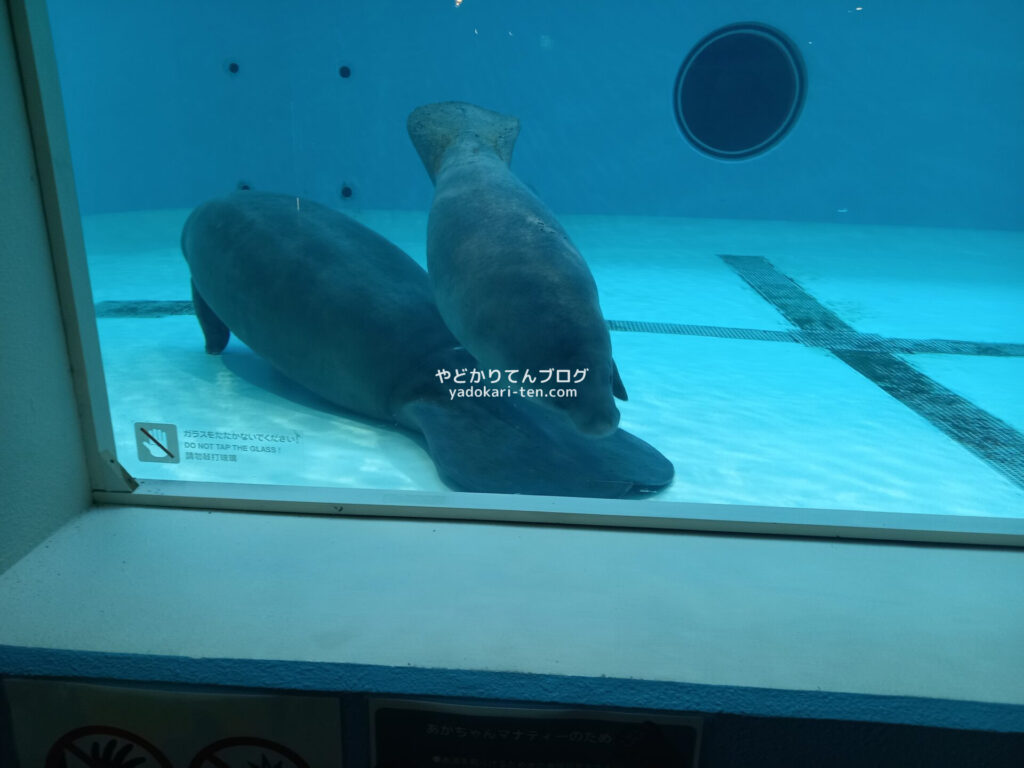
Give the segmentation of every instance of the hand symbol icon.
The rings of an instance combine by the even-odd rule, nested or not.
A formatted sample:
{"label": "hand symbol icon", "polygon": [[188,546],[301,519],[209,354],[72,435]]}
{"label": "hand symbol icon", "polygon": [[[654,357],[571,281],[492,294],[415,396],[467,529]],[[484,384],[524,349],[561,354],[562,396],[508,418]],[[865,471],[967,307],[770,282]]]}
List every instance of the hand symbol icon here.
{"label": "hand symbol icon", "polygon": [[165,430],[159,429],[153,429],[148,431],[149,437],[141,443],[149,452],[152,457],[162,458],[171,454],[163,447],[167,445],[167,436]]}

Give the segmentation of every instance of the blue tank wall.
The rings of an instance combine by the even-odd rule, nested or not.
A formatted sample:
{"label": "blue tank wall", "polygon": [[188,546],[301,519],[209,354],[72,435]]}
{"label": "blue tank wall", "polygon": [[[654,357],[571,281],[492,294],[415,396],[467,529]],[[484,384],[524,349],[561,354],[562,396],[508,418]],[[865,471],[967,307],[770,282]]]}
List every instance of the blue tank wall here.
{"label": "blue tank wall", "polygon": [[[1024,172],[1024,50],[1019,43],[1024,7],[1010,0],[984,0],[971,4],[892,0],[882,3],[824,0],[690,2],[655,0],[635,4],[598,0],[576,3],[429,0],[275,3],[237,0],[164,2],[49,0],[82,207],[86,213],[188,206],[244,181],[258,188],[294,192],[353,207],[422,209],[430,204],[430,184],[404,131],[406,114],[418,104],[456,98],[520,116],[523,128],[512,166],[556,211],[1020,228]],[[748,19],[772,24],[791,36],[805,56],[810,87],[803,114],[792,134],[768,154],[747,161],[725,162],[701,156],[684,141],[673,118],[672,87],[679,65],[693,44],[717,26]],[[354,192],[346,201],[339,194],[345,184]]]}

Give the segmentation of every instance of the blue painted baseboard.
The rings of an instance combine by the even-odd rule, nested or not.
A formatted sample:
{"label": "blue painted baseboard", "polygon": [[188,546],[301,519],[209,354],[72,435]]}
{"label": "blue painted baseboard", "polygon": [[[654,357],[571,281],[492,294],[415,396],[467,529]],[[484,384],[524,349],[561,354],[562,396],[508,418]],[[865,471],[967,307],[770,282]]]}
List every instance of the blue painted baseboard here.
{"label": "blue painted baseboard", "polygon": [[913,697],[869,695],[822,691],[796,691],[599,677],[582,677],[507,672],[251,659],[198,658],[73,651],[0,645],[0,676],[60,677],[87,680],[110,680],[350,693],[451,697],[605,707],[730,714],[782,718],[802,718],[872,722],[998,732],[1024,733],[1024,706]]}

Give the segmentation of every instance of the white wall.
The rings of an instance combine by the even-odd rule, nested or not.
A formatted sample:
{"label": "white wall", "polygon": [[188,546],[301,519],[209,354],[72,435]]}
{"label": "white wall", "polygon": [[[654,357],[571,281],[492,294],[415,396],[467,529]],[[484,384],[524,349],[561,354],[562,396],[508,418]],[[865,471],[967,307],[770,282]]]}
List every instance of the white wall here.
{"label": "white wall", "polygon": [[49,534],[88,505],[90,492],[68,358],[32,146],[6,3],[0,6],[0,163],[0,572],[5,570]]}

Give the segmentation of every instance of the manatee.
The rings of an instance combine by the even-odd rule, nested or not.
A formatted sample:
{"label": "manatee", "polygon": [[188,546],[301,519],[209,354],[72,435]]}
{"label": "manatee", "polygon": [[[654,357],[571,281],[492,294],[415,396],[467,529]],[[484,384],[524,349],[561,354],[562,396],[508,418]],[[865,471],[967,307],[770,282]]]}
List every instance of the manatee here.
{"label": "manatee", "polygon": [[[436,189],[428,221],[427,266],[437,305],[446,324],[472,355],[488,368],[522,371],[556,371],[541,401],[564,410],[583,433],[606,436],[617,427],[620,415],[613,398],[628,399],[612,355],[610,335],[599,305],[597,286],[587,264],[551,211],[509,168],[513,147],[519,131],[519,120],[466,103],[448,102],[417,107],[407,118],[409,135]],[[550,397],[559,377],[569,378],[576,396]]]}
{"label": "manatee", "polygon": [[451,333],[437,311],[427,273],[401,250],[376,233],[343,214],[309,200],[281,194],[247,191],[204,202],[193,211],[183,229],[181,245],[191,273],[193,302],[210,354],[222,353],[232,333],[286,377],[340,408],[420,434],[443,482],[466,491],[615,498],[654,491],[672,482],[673,465],[652,446],[620,429],[597,439],[580,434],[564,414],[518,397],[498,398],[453,397],[437,371],[474,370],[479,364]]}

